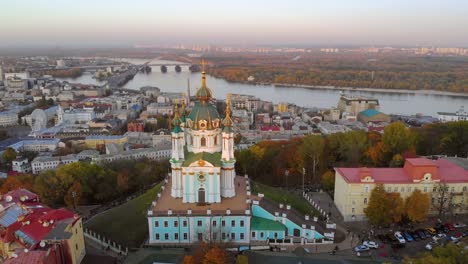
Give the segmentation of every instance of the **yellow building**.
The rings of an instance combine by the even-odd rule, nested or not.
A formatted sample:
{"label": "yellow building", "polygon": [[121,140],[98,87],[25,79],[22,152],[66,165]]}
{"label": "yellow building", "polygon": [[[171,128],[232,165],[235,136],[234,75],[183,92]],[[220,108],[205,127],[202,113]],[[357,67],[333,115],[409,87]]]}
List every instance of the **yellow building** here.
{"label": "yellow building", "polygon": [[113,143],[120,145],[128,142],[128,138],[126,136],[122,135],[96,135],[94,136],[90,136],[86,137],[85,142],[85,144],[87,148],[97,148],[97,146],[102,145]]}
{"label": "yellow building", "polygon": [[399,193],[403,199],[411,195],[414,190],[418,189],[424,193],[429,193],[431,196],[431,214],[435,214],[437,211],[435,207],[439,205],[438,201],[443,192],[443,198],[448,199],[453,213],[468,213],[468,171],[450,160],[442,158],[435,161],[423,158],[406,159],[404,168],[335,168],[335,194],[334,201],[345,221],[356,221],[365,220],[364,208],[366,208],[369,201],[372,189],[378,184],[382,184],[387,192],[394,192]]}

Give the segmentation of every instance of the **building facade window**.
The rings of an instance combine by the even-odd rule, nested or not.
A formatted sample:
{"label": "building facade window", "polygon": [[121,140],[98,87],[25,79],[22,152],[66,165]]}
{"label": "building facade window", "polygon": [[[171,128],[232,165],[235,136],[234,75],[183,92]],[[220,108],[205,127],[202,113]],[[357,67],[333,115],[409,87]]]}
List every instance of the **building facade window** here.
{"label": "building facade window", "polygon": [[369,192],[369,187],[367,184],[364,189],[364,192],[367,193]]}
{"label": "building facade window", "polygon": [[202,225],[202,221],[200,220],[197,221],[197,226],[201,227]]}
{"label": "building facade window", "polygon": [[167,240],[169,240],[169,234],[167,233],[164,234],[164,239]]}
{"label": "building facade window", "polygon": [[451,187],[451,192],[455,192],[455,187]]}
{"label": "building facade window", "polygon": [[274,238],[277,239],[278,237],[278,233],[276,232],[274,232]]}
{"label": "building facade window", "polygon": [[425,193],[426,191],[427,193],[428,189],[425,185],[424,190]]}
{"label": "building facade window", "polygon": [[256,232],[253,231],[251,234],[253,239],[254,238],[256,237]]}
{"label": "building facade window", "polygon": [[188,234],[186,233],[183,234],[183,239],[186,240],[188,239]]}
{"label": "building facade window", "polygon": [[156,233],[155,235],[155,239],[158,240],[160,239],[160,234]]}
{"label": "building facade window", "polygon": [[225,220],[222,220],[221,225],[222,223],[222,227],[225,227],[226,223],[225,224]]}
{"label": "building facade window", "polygon": [[244,240],[244,233],[240,233],[240,239],[243,240]]}
{"label": "building facade window", "polygon": [[352,213],[355,213],[355,208],[352,208]]}
{"label": "building facade window", "polygon": [[180,234],[176,233],[174,235],[175,240],[178,240],[179,239],[179,235]]}
{"label": "building facade window", "polygon": [[367,204],[367,200],[368,202],[367,198],[364,198],[364,204]]}
{"label": "building facade window", "polygon": [[178,221],[176,219],[174,222],[174,227],[178,227]]}
{"label": "building facade window", "polygon": [[466,192],[467,191],[467,187],[465,185],[463,188],[463,192]]}
{"label": "building facade window", "polygon": [[231,233],[231,239],[234,240],[235,240],[235,233]]}
{"label": "building facade window", "polygon": [[183,222],[183,227],[187,227],[187,221],[185,219]]}
{"label": "building facade window", "polygon": [[433,187],[433,192],[437,192],[437,187]]}
{"label": "building facade window", "polygon": [[264,237],[264,233],[262,232],[260,232],[260,238],[263,238]]}
{"label": "building facade window", "polygon": [[216,240],[217,238],[217,233],[213,233],[213,240]]}
{"label": "building facade window", "polygon": [[216,227],[217,223],[216,220],[213,220],[212,225],[214,227]]}
{"label": "building facade window", "polygon": [[411,192],[411,187],[408,187],[407,190],[407,192]]}
{"label": "building facade window", "polygon": [[164,227],[168,227],[168,221],[164,221]]}
{"label": "building facade window", "polygon": [[244,220],[240,220],[240,226],[243,227],[244,227]]}
{"label": "building facade window", "polygon": [[206,145],[206,139],[207,138],[203,137],[201,139],[201,147],[205,147]]}
{"label": "building facade window", "polygon": [[222,235],[222,239],[225,240],[226,238],[226,233],[223,232]]}
{"label": "building facade window", "polygon": [[235,227],[235,220],[232,220],[231,223],[231,227]]}
{"label": "building facade window", "polygon": [[155,221],[155,227],[159,227],[159,221]]}

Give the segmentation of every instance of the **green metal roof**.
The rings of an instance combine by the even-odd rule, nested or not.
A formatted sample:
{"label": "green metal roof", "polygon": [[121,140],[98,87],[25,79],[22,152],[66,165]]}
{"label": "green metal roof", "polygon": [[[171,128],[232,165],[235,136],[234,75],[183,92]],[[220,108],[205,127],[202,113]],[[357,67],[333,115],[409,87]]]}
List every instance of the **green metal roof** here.
{"label": "green metal roof", "polygon": [[221,119],[217,110],[211,103],[201,101],[203,102],[196,102],[194,107],[188,117],[190,119],[194,122],[194,125],[192,129],[198,129],[199,121],[200,120],[205,120],[208,122],[207,127],[207,129],[212,129],[211,122],[212,121],[216,119]]}
{"label": "green metal roof", "polygon": [[253,216],[251,219],[251,230],[265,230],[280,231],[284,231],[286,230],[286,226],[279,222],[260,217]]}
{"label": "green metal roof", "polygon": [[185,155],[185,159],[182,165],[183,166],[189,166],[190,164],[199,160],[204,160],[212,164],[217,167],[221,167],[221,153],[217,152],[216,153],[200,152],[201,153],[186,152]]}

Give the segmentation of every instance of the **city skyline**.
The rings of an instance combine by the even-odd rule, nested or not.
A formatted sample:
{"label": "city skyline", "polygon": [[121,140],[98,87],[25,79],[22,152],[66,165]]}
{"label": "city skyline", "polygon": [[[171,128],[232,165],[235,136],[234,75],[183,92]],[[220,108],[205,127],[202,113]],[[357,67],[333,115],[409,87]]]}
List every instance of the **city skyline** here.
{"label": "city skyline", "polygon": [[0,20],[0,30],[3,35],[0,47],[31,46],[53,46],[57,45],[78,47],[99,46],[170,45],[178,44],[257,45],[387,45],[468,46],[468,18],[464,13],[468,8],[468,2],[452,0],[441,2],[416,0],[409,3],[402,1],[363,1],[348,3],[350,1],[332,1],[327,3],[312,1],[259,1],[251,2],[242,0],[230,3],[223,3],[215,1],[177,1],[103,1],[95,2],[86,0],[78,2],[70,1],[19,1],[3,3],[3,11]]}

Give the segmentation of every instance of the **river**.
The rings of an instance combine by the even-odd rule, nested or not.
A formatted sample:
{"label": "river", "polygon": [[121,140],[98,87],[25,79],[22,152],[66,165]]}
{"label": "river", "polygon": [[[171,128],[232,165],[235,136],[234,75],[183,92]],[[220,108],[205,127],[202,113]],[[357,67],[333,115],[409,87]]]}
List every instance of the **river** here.
{"label": "river", "polygon": [[[282,102],[294,103],[300,106],[307,107],[313,107],[328,108],[336,105],[340,96],[340,91],[327,89],[312,89],[296,87],[281,87],[270,85],[260,85],[236,83],[230,83],[222,79],[207,76],[207,84],[212,89],[214,97],[224,99],[228,93],[235,93],[253,95],[263,100],[270,101],[275,103]],[[468,110],[468,97],[447,95],[423,94],[391,93],[362,91],[346,91],[346,94],[373,97],[380,101],[381,111],[390,114],[402,114],[409,115],[419,113],[427,115],[437,116],[437,112],[455,112],[462,106]],[[180,72],[170,71],[161,74],[159,66],[155,66],[149,74],[143,73],[139,73],[122,88],[137,89],[144,86],[155,86],[160,88],[164,92],[186,92],[188,80],[190,81],[191,92],[192,96],[201,83],[200,73]],[[69,78],[57,78],[75,83],[94,84],[104,84],[92,78],[92,74],[83,74],[82,76],[73,79]],[[119,59],[138,64],[141,64],[149,60],[127,59]],[[153,63],[177,63],[158,60],[154,60]]]}

